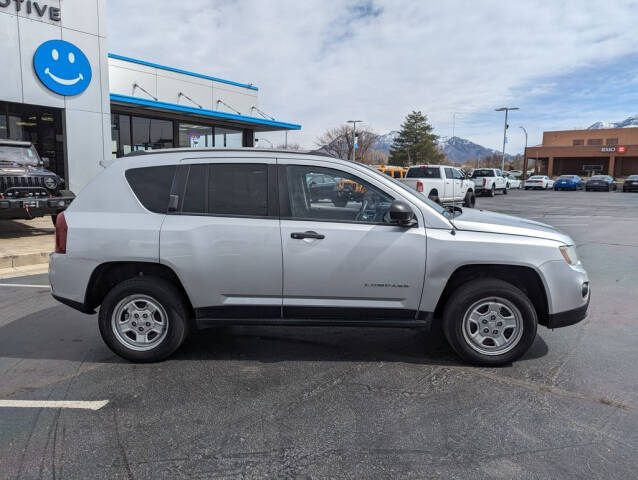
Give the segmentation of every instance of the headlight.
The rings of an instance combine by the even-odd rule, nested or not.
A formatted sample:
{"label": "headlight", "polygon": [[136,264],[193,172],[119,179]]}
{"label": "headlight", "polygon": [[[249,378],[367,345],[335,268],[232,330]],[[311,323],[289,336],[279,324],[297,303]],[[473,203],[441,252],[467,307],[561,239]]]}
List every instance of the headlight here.
{"label": "headlight", "polygon": [[577,265],[579,262],[577,255],[576,249],[574,245],[568,246],[560,246],[559,248],[562,255],[566,262],[571,265]]}
{"label": "headlight", "polygon": [[55,190],[57,186],[57,181],[54,177],[50,176],[44,178],[44,184],[47,189],[51,190]]}

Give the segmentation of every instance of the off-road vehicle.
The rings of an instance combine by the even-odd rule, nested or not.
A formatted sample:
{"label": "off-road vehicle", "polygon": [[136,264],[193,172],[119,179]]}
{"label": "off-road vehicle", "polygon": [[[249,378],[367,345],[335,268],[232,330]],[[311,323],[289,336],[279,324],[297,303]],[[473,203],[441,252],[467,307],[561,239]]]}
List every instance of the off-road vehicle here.
{"label": "off-road vehicle", "polygon": [[73,193],[64,189],[65,180],[49,170],[49,163],[47,158],[40,158],[34,146],[29,142],[24,142],[5,140],[0,140],[0,219],[28,219],[50,215],[55,223],[57,214],[63,211],[71,202],[74,198]]}

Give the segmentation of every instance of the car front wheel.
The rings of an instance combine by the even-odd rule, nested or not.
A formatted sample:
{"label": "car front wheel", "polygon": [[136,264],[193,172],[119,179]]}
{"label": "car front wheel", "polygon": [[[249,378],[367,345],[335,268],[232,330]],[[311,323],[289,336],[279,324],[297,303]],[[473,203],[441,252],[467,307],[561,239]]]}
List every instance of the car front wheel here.
{"label": "car front wheel", "polygon": [[519,289],[510,283],[497,279],[482,279],[469,282],[458,288],[447,301],[443,316],[443,331],[450,345],[461,358],[470,363],[485,366],[495,366],[508,364],[524,355],[531,346],[536,336],[537,326],[537,318],[535,310],[529,298]]}
{"label": "car front wheel", "polygon": [[464,196],[463,206],[469,208],[473,208],[475,207],[476,199],[475,193],[471,191],[467,191],[465,197]]}
{"label": "car front wheel", "polygon": [[109,291],[103,301],[99,313],[99,327],[102,338],[113,352],[130,361],[143,363],[160,361],[166,358],[179,348],[188,334],[188,311],[181,293],[169,282],[161,278],[148,276],[130,279],[118,284]]}

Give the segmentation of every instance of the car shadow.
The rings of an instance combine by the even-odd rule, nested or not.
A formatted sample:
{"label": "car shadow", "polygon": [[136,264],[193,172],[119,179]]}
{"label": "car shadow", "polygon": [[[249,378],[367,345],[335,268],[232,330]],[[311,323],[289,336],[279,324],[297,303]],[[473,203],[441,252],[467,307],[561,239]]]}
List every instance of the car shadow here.
{"label": "car shadow", "polygon": [[0,220],[0,239],[5,239],[23,237],[36,236],[51,235],[54,231],[54,226],[50,220],[47,221],[52,225],[50,227],[42,225],[42,221],[37,224],[30,224],[26,221]]}
{"label": "car shadow", "polygon": [[[242,360],[268,363],[294,361],[314,361],[399,362],[433,365],[464,365],[448,345],[438,329],[427,331],[423,329],[354,327],[226,326],[193,332],[178,351],[169,358],[173,361],[188,361]],[[55,306],[18,319],[0,328],[0,357],[27,359],[43,359],[107,363],[126,363],[126,361],[114,355],[103,342],[99,333],[96,315],[88,316],[61,306]],[[543,357],[548,351],[547,343],[538,335],[533,346],[519,362]]]}

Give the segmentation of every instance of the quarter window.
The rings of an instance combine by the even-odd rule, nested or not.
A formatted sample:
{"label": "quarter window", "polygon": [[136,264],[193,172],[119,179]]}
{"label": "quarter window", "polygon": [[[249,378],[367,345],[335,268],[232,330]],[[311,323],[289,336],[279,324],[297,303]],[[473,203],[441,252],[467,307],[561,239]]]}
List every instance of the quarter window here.
{"label": "quarter window", "polygon": [[[346,172],[320,167],[290,165],[284,167],[283,186],[280,190],[283,217],[302,220],[312,220],[342,222],[386,224],[390,222],[388,211],[393,198],[384,192],[361,179]],[[320,174],[324,179],[324,183],[319,183],[314,180]]]}
{"label": "quarter window", "polygon": [[169,197],[176,168],[175,165],[137,168],[127,170],[125,174],[126,178],[134,193],[145,208],[152,212],[165,214],[167,212]]}

